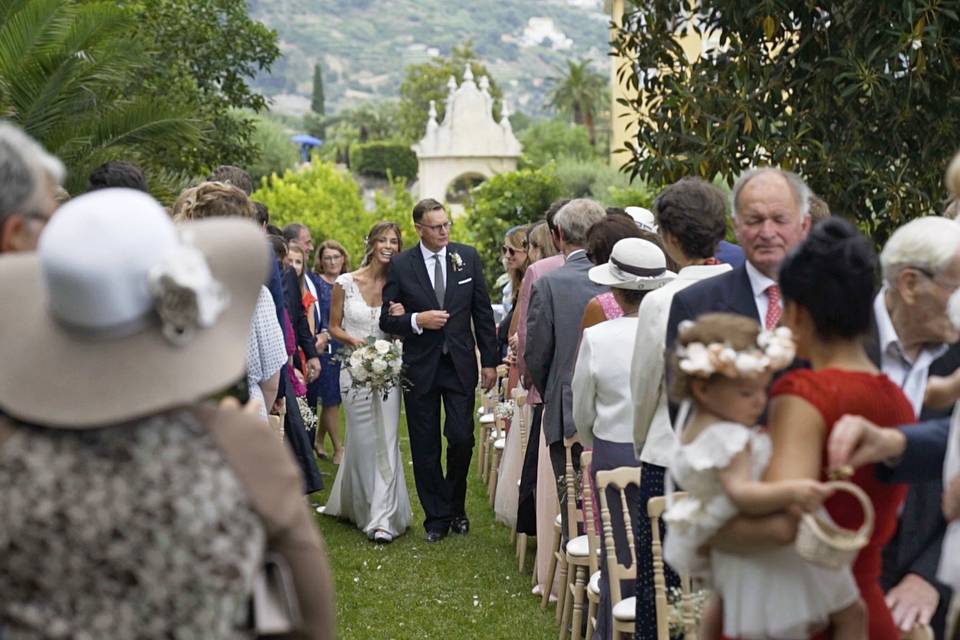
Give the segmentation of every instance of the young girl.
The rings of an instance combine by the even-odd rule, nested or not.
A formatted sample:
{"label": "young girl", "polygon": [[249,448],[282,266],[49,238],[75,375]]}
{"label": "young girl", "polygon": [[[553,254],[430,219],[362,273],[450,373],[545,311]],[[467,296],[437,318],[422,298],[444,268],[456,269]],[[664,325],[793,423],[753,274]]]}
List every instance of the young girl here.
{"label": "young girl", "polygon": [[[669,526],[664,549],[665,561],[681,574],[710,577],[715,594],[722,600],[723,636],[744,639],[764,638],[803,639],[832,624],[835,639],[866,638],[859,592],[849,569],[831,570],[805,562],[789,545],[748,555],[738,555],[711,549],[708,555],[700,551],[717,530],[736,514],[766,515],[794,508],[810,511],[818,508],[830,492],[822,483],[808,478],[770,483],[758,481],[771,457],[770,437],[752,427],[762,415],[772,374],[792,361],[795,350],[788,329],[761,333],[758,322],[738,315],[717,313],[701,316],[696,323],[682,324],[678,338],[678,348],[672,362],[672,395],[684,404],[678,417],[679,445],[670,464],[670,475],[690,494],[672,505],[663,517]],[[720,605],[715,599],[705,614],[706,624],[714,624]],[[684,415],[689,407],[689,420],[684,423]]]}

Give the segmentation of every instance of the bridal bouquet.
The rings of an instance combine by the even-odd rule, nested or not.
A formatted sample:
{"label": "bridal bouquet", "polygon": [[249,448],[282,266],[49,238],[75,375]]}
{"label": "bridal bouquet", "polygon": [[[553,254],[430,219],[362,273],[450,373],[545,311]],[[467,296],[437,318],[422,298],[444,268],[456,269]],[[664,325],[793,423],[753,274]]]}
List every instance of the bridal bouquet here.
{"label": "bridal bouquet", "polygon": [[343,347],[337,358],[351,375],[351,388],[380,394],[384,399],[394,387],[406,388],[407,382],[403,376],[402,344],[400,340],[388,340],[369,337],[364,345],[356,347]]}

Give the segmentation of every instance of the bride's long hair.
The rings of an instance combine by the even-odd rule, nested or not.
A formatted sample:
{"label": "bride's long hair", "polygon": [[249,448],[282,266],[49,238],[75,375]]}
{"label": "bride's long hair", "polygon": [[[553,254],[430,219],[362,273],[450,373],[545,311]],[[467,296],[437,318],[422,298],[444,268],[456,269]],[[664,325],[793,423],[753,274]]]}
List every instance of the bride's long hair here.
{"label": "bride's long hair", "polygon": [[398,240],[398,252],[403,250],[402,231],[397,223],[389,221],[380,221],[373,225],[366,237],[365,249],[363,258],[360,267],[365,267],[369,265],[374,251],[374,243],[378,237],[387,231],[394,231]]}

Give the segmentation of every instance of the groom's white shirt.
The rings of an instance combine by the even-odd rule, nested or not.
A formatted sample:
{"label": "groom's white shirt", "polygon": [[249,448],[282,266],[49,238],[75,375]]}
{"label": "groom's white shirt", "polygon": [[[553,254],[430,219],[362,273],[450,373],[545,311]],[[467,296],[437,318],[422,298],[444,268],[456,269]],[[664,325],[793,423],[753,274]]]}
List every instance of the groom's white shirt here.
{"label": "groom's white shirt", "polygon": [[[432,286],[435,288],[434,275],[434,258],[435,252],[428,249],[420,242],[419,246],[426,270]],[[447,245],[435,254],[439,254],[443,279],[446,283],[447,271],[446,257]],[[411,327],[415,334],[422,334],[423,330],[417,323],[417,319],[418,313],[411,313]]]}

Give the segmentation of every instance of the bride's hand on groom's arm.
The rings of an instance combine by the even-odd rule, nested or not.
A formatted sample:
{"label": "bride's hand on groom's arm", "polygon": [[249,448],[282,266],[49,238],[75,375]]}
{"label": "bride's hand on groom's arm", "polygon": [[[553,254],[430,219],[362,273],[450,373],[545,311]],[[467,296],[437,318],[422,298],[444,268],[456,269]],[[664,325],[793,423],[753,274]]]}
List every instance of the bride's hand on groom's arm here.
{"label": "bride's hand on groom's arm", "polygon": [[406,314],[405,308],[402,303],[396,302],[389,302],[388,312],[390,316],[402,316]]}

